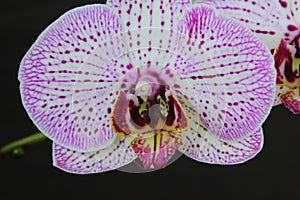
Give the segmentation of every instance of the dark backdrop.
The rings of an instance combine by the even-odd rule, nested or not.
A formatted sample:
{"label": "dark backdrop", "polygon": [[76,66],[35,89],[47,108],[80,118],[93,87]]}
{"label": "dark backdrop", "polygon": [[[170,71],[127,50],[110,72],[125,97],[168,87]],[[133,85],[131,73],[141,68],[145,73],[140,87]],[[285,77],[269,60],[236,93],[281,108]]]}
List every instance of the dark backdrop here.
{"label": "dark backdrop", "polygon": [[[92,198],[105,199],[116,197],[123,199],[131,198],[146,199],[161,198],[168,199],[174,197],[188,199],[218,198],[227,199],[300,199],[300,172],[299,168],[300,138],[300,132],[299,128],[300,116],[293,115],[282,106],[278,106],[273,109],[264,126],[265,134],[265,144],[261,153],[254,159],[244,164],[235,166],[217,166],[199,163],[183,156],[173,164],[162,170],[145,174],[130,174],[117,171],[113,171],[101,174],[82,176],[69,174],[52,167],[51,152],[51,141],[44,142],[31,147],[27,155],[21,159],[6,158],[0,161],[0,199],[26,199],[37,197],[41,199],[52,199],[60,197],[71,199],[88,199]],[[95,2],[79,0],[68,1],[56,0],[49,1],[33,0],[15,0],[0,6],[0,34],[1,44],[0,48],[1,114],[0,146],[17,139],[38,131],[30,120],[21,104],[17,78],[18,67],[21,59],[40,33],[53,21],[66,11],[77,6]]]}

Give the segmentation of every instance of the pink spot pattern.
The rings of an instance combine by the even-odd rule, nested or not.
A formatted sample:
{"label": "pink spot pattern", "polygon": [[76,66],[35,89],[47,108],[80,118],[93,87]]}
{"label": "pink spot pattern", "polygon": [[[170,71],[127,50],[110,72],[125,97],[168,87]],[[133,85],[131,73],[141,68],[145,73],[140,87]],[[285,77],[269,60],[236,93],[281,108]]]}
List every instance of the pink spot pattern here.
{"label": "pink spot pattern", "polygon": [[[237,0],[196,0],[194,4],[207,4],[212,5],[223,14],[230,16],[237,20],[246,27],[250,29],[266,44],[269,49],[274,49],[277,45],[280,39],[282,38],[289,42],[292,41],[299,32],[300,21],[299,0],[271,0],[259,1]],[[294,27],[292,32],[289,29],[289,27]]]}
{"label": "pink spot pattern", "polygon": [[[108,110],[112,107],[116,94],[112,92],[114,87],[114,83],[118,81],[119,72],[115,71],[110,66],[116,56],[122,51],[122,47],[114,35],[122,33],[122,27],[118,17],[106,7],[101,5],[95,6],[86,6],[72,10],[62,16],[45,30],[28,52],[22,61],[19,73],[19,79],[21,83],[21,92],[24,105],[38,128],[56,143],[74,150],[84,151],[91,150],[96,150],[104,147],[115,138],[115,133],[111,130]],[[109,44],[104,41],[111,41]]]}
{"label": "pink spot pattern", "polygon": [[[194,3],[198,5],[205,4],[213,5],[219,11],[233,18],[246,27],[252,30],[252,32],[264,42],[271,51],[273,53],[278,46],[282,39],[284,43],[288,43],[288,50],[292,52],[292,56],[285,54],[285,51],[277,52],[277,56],[283,57],[288,60],[299,59],[300,53],[299,39],[300,37],[300,2],[297,0],[273,0],[259,1],[237,0],[217,0],[213,1],[203,0],[198,0]],[[283,85],[277,82],[277,90],[273,106],[278,105],[282,103],[280,97],[294,87],[293,85]],[[294,113],[295,113],[293,106],[284,101],[284,105]],[[277,73],[277,79],[282,79],[283,77],[279,70]],[[292,72],[296,74],[299,73],[300,65],[297,70]],[[283,63],[277,63],[275,58],[275,67],[280,65]],[[300,98],[296,91],[294,98]],[[285,98],[286,100],[290,98]]]}
{"label": "pink spot pattern", "polygon": [[243,163],[256,156],[261,150],[263,146],[263,132],[261,127],[248,136],[242,139],[235,141],[221,140],[210,133],[210,132],[205,126],[199,117],[197,113],[191,106],[188,102],[181,98],[183,108],[187,111],[187,116],[189,120],[190,124],[189,128],[185,131],[181,132],[180,135],[182,140],[182,144],[179,148],[179,152],[180,151],[189,157],[200,162],[215,164],[227,165],[238,164]]}
{"label": "pink spot pattern", "polygon": [[223,140],[238,140],[247,136],[257,130],[268,114],[273,103],[275,88],[275,73],[272,56],[259,40],[248,30],[244,27],[236,23],[231,19],[221,15],[212,8],[200,5],[199,8],[194,8],[186,12],[179,24],[179,31],[185,35],[189,35],[185,48],[180,54],[182,57],[186,58],[187,64],[174,67],[176,72],[181,75],[181,80],[188,81],[192,90],[180,91],[190,97],[195,97],[191,102],[210,133]]}
{"label": "pink spot pattern", "polygon": [[117,137],[110,146],[96,151],[86,152],[80,152],[74,151],[59,145],[53,142],[53,165],[65,171],[70,173],[81,174],[85,174],[98,173],[116,169],[130,163],[135,160],[137,156],[135,154],[130,146],[129,140],[123,138]]}

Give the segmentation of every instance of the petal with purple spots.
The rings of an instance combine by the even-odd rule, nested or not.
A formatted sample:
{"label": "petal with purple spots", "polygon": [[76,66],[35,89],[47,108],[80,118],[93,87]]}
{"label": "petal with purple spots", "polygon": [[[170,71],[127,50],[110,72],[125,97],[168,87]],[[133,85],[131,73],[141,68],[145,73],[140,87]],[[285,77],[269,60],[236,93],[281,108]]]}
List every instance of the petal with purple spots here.
{"label": "petal with purple spots", "polygon": [[273,64],[273,58],[264,45],[247,29],[238,23],[227,17],[220,15],[218,11],[210,7],[202,5],[187,12],[179,24],[179,31],[184,34],[189,36],[185,46],[180,55],[186,58],[186,65],[177,65],[174,70],[181,75],[182,80],[188,81],[192,88],[192,93],[188,90],[182,90],[181,93],[189,97],[195,97],[191,102],[209,131],[218,138],[226,140],[237,140],[245,137],[257,130],[265,120],[270,111],[274,100],[275,92],[275,82],[276,74]]}
{"label": "petal with purple spots", "polygon": [[135,1],[125,0],[107,0],[107,6],[112,8],[117,13],[121,16],[124,26],[124,30],[131,30],[151,27],[152,28],[157,27],[161,29],[173,29],[174,25],[177,21],[177,19],[183,12],[185,8],[191,4],[191,0],[174,0],[168,1],[154,0],[148,1],[150,0],[139,0]]}
{"label": "petal with purple spots", "polygon": [[279,40],[281,48],[285,42],[285,49],[281,50],[279,54],[275,55],[275,63],[278,75],[277,78],[277,94],[275,98],[274,105],[281,104],[279,96],[284,93],[282,92],[288,91],[288,88],[294,88],[297,81],[285,79],[288,78],[294,78],[283,73],[285,73],[293,75],[295,70],[287,72],[289,71],[285,69],[285,64],[291,65],[293,58],[300,58],[300,8],[300,4],[298,0],[273,0],[259,1],[227,0],[217,0],[213,1],[201,0],[196,0],[196,3],[206,3],[212,5],[225,14],[237,20],[244,25],[252,30],[272,51],[276,48],[278,48],[277,44]]}
{"label": "petal with purple spots", "polygon": [[90,5],[88,6],[80,7],[67,12],[45,30],[27,53],[22,61],[19,73],[20,85],[23,103],[30,116],[40,130],[44,133],[56,143],[71,149],[79,151],[88,151],[97,150],[105,147],[111,143],[114,139],[115,135],[110,125],[110,115],[112,110],[112,106],[117,94],[114,90],[115,84],[119,79],[122,74],[119,66],[115,66],[116,60],[120,55],[124,53],[126,48],[122,34],[122,26],[119,20],[118,16],[102,5]]}
{"label": "petal with purple spots", "polygon": [[136,159],[136,156],[130,145],[131,138],[127,138],[117,137],[113,143],[113,144],[106,148],[97,151],[85,152],[80,152],[74,151],[59,145],[53,142],[53,165],[67,172],[79,174],[85,174],[98,173],[116,169],[120,167],[124,166],[130,163]]}
{"label": "petal with purple spots", "polygon": [[[195,3],[198,4],[204,3],[212,5],[223,14],[231,17],[237,20],[246,27],[251,29],[270,49],[274,49],[281,37],[288,41],[292,41],[296,34],[299,29],[299,24],[295,21],[293,16],[299,15],[299,9],[297,14],[292,14],[290,9],[290,4],[287,3],[287,1],[277,0],[254,1],[234,0],[196,0]],[[298,0],[293,0],[293,2],[299,3],[295,2]],[[294,31],[290,31],[292,28]],[[294,7],[295,11],[297,9]]]}
{"label": "petal with purple spots", "polygon": [[200,162],[212,164],[219,164],[224,165],[237,164],[245,162],[250,159],[254,157],[261,151],[263,144],[263,133],[261,128],[260,128],[245,138],[235,141],[221,140],[210,133],[202,122],[193,108],[184,100],[180,98],[180,101],[183,100],[182,104],[183,108],[187,110],[187,116],[189,120],[190,124],[189,128],[185,131],[179,133],[182,139],[182,145],[177,149],[187,156]]}
{"label": "petal with purple spots", "polygon": [[134,68],[142,66],[150,66],[158,69],[164,67],[164,64],[173,57],[172,52],[175,48],[177,40],[176,39],[176,31],[178,19],[187,7],[191,5],[190,0],[178,1],[180,0],[164,1],[157,0],[149,1],[144,0],[136,1],[120,0],[122,1],[108,1],[107,5],[119,13],[123,23],[124,30],[126,30],[126,41],[128,45],[128,55]]}
{"label": "petal with purple spots", "polygon": [[298,25],[300,26],[300,4],[299,0],[289,0],[289,2],[291,5],[291,14]]}

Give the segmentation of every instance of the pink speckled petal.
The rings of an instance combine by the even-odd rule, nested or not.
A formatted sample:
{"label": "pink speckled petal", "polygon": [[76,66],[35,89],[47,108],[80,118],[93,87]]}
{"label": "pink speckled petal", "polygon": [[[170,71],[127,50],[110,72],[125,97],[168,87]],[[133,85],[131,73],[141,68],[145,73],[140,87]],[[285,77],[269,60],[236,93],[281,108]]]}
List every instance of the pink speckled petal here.
{"label": "pink speckled petal", "polygon": [[22,60],[19,73],[20,86],[23,103],[30,117],[42,132],[56,143],[70,149],[81,151],[88,151],[97,150],[105,147],[110,144],[114,140],[115,135],[110,126],[110,114],[112,110],[113,102],[117,95],[114,88],[123,72],[128,71],[126,67],[123,69],[116,65],[123,62],[119,58],[126,47],[122,38],[122,26],[119,20],[118,16],[102,5],[90,5],[71,10],[63,15],[46,29],[37,40]]}
{"label": "pink speckled petal", "polygon": [[284,93],[280,95],[280,98],[285,107],[289,109],[292,113],[296,114],[300,114],[300,82],[298,88],[292,90],[288,92]]}
{"label": "pink speckled petal", "polygon": [[295,21],[299,26],[300,28],[300,4],[299,0],[290,0],[288,1],[291,6],[291,14],[293,17]]}
{"label": "pink speckled petal", "polygon": [[125,138],[117,137],[113,143],[109,146],[103,149],[97,151],[91,152],[80,152],[74,151],[59,145],[53,142],[53,165],[67,172],[78,174],[85,174],[98,173],[116,169],[130,163],[136,159],[136,156],[130,145],[131,138]]}
{"label": "pink speckled petal", "polygon": [[186,65],[177,65],[174,70],[181,75],[181,79],[187,80],[194,92],[190,94],[181,83],[181,92],[187,96],[210,132],[218,138],[228,140],[237,140],[243,138],[256,131],[264,121],[269,113],[274,100],[275,92],[275,82],[276,74],[273,64],[273,59],[268,49],[247,29],[231,19],[221,15],[211,7],[202,5],[198,8],[194,8],[187,12],[180,23],[178,30],[184,34],[189,35],[185,48],[180,54],[182,57],[186,58]]}
{"label": "pink speckled petal", "polygon": [[128,46],[128,54],[131,60],[133,67],[150,66],[148,67],[161,69],[171,58],[177,42],[176,37],[177,23],[179,18],[187,7],[191,5],[191,0],[174,0],[168,1],[154,0],[150,1],[146,0],[131,1],[127,0],[108,0],[107,5],[120,14],[124,29],[127,30],[125,35]]}
{"label": "pink speckled petal", "polygon": [[187,130],[178,134],[182,137],[182,145],[177,149],[187,156],[200,162],[225,165],[237,164],[245,162],[254,157],[261,151],[263,144],[263,132],[261,128],[260,128],[245,138],[237,141],[233,141],[221,140],[217,138],[209,132],[199,118],[196,112],[184,101],[182,105],[188,112],[187,113],[188,119],[189,117],[190,126]]}
{"label": "pink speckled petal", "polygon": [[[299,4],[299,0],[293,0],[288,3],[288,1],[280,0],[249,1],[239,0],[196,0],[195,3],[198,4],[204,3],[212,5],[218,10],[224,14],[234,18],[244,25],[252,30],[270,49],[274,49],[282,36],[286,41],[291,41],[299,31],[299,23],[297,24],[298,19],[293,17],[291,11],[290,4]],[[295,15],[294,16],[298,15],[299,17],[299,9],[295,6],[293,7]],[[295,10],[298,10],[297,14],[295,12]]]}
{"label": "pink speckled petal", "polygon": [[117,12],[121,16],[124,26],[125,30],[130,30],[147,28],[151,27],[152,29],[156,27],[162,29],[173,29],[178,17],[182,14],[185,8],[191,4],[191,0],[172,0],[168,1],[156,0],[138,0],[134,1],[126,0],[108,0],[106,4]]}

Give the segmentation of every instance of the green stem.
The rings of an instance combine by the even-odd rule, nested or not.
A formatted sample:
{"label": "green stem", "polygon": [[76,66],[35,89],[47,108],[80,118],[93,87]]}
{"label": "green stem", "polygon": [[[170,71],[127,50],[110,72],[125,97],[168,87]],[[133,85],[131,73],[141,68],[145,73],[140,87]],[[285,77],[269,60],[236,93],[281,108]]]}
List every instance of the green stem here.
{"label": "green stem", "polygon": [[46,140],[47,138],[45,135],[39,132],[40,133],[36,133],[29,136],[12,142],[0,148],[0,157],[6,154],[7,153],[12,153],[18,155],[23,154],[24,150],[24,147],[29,146],[36,143]]}

